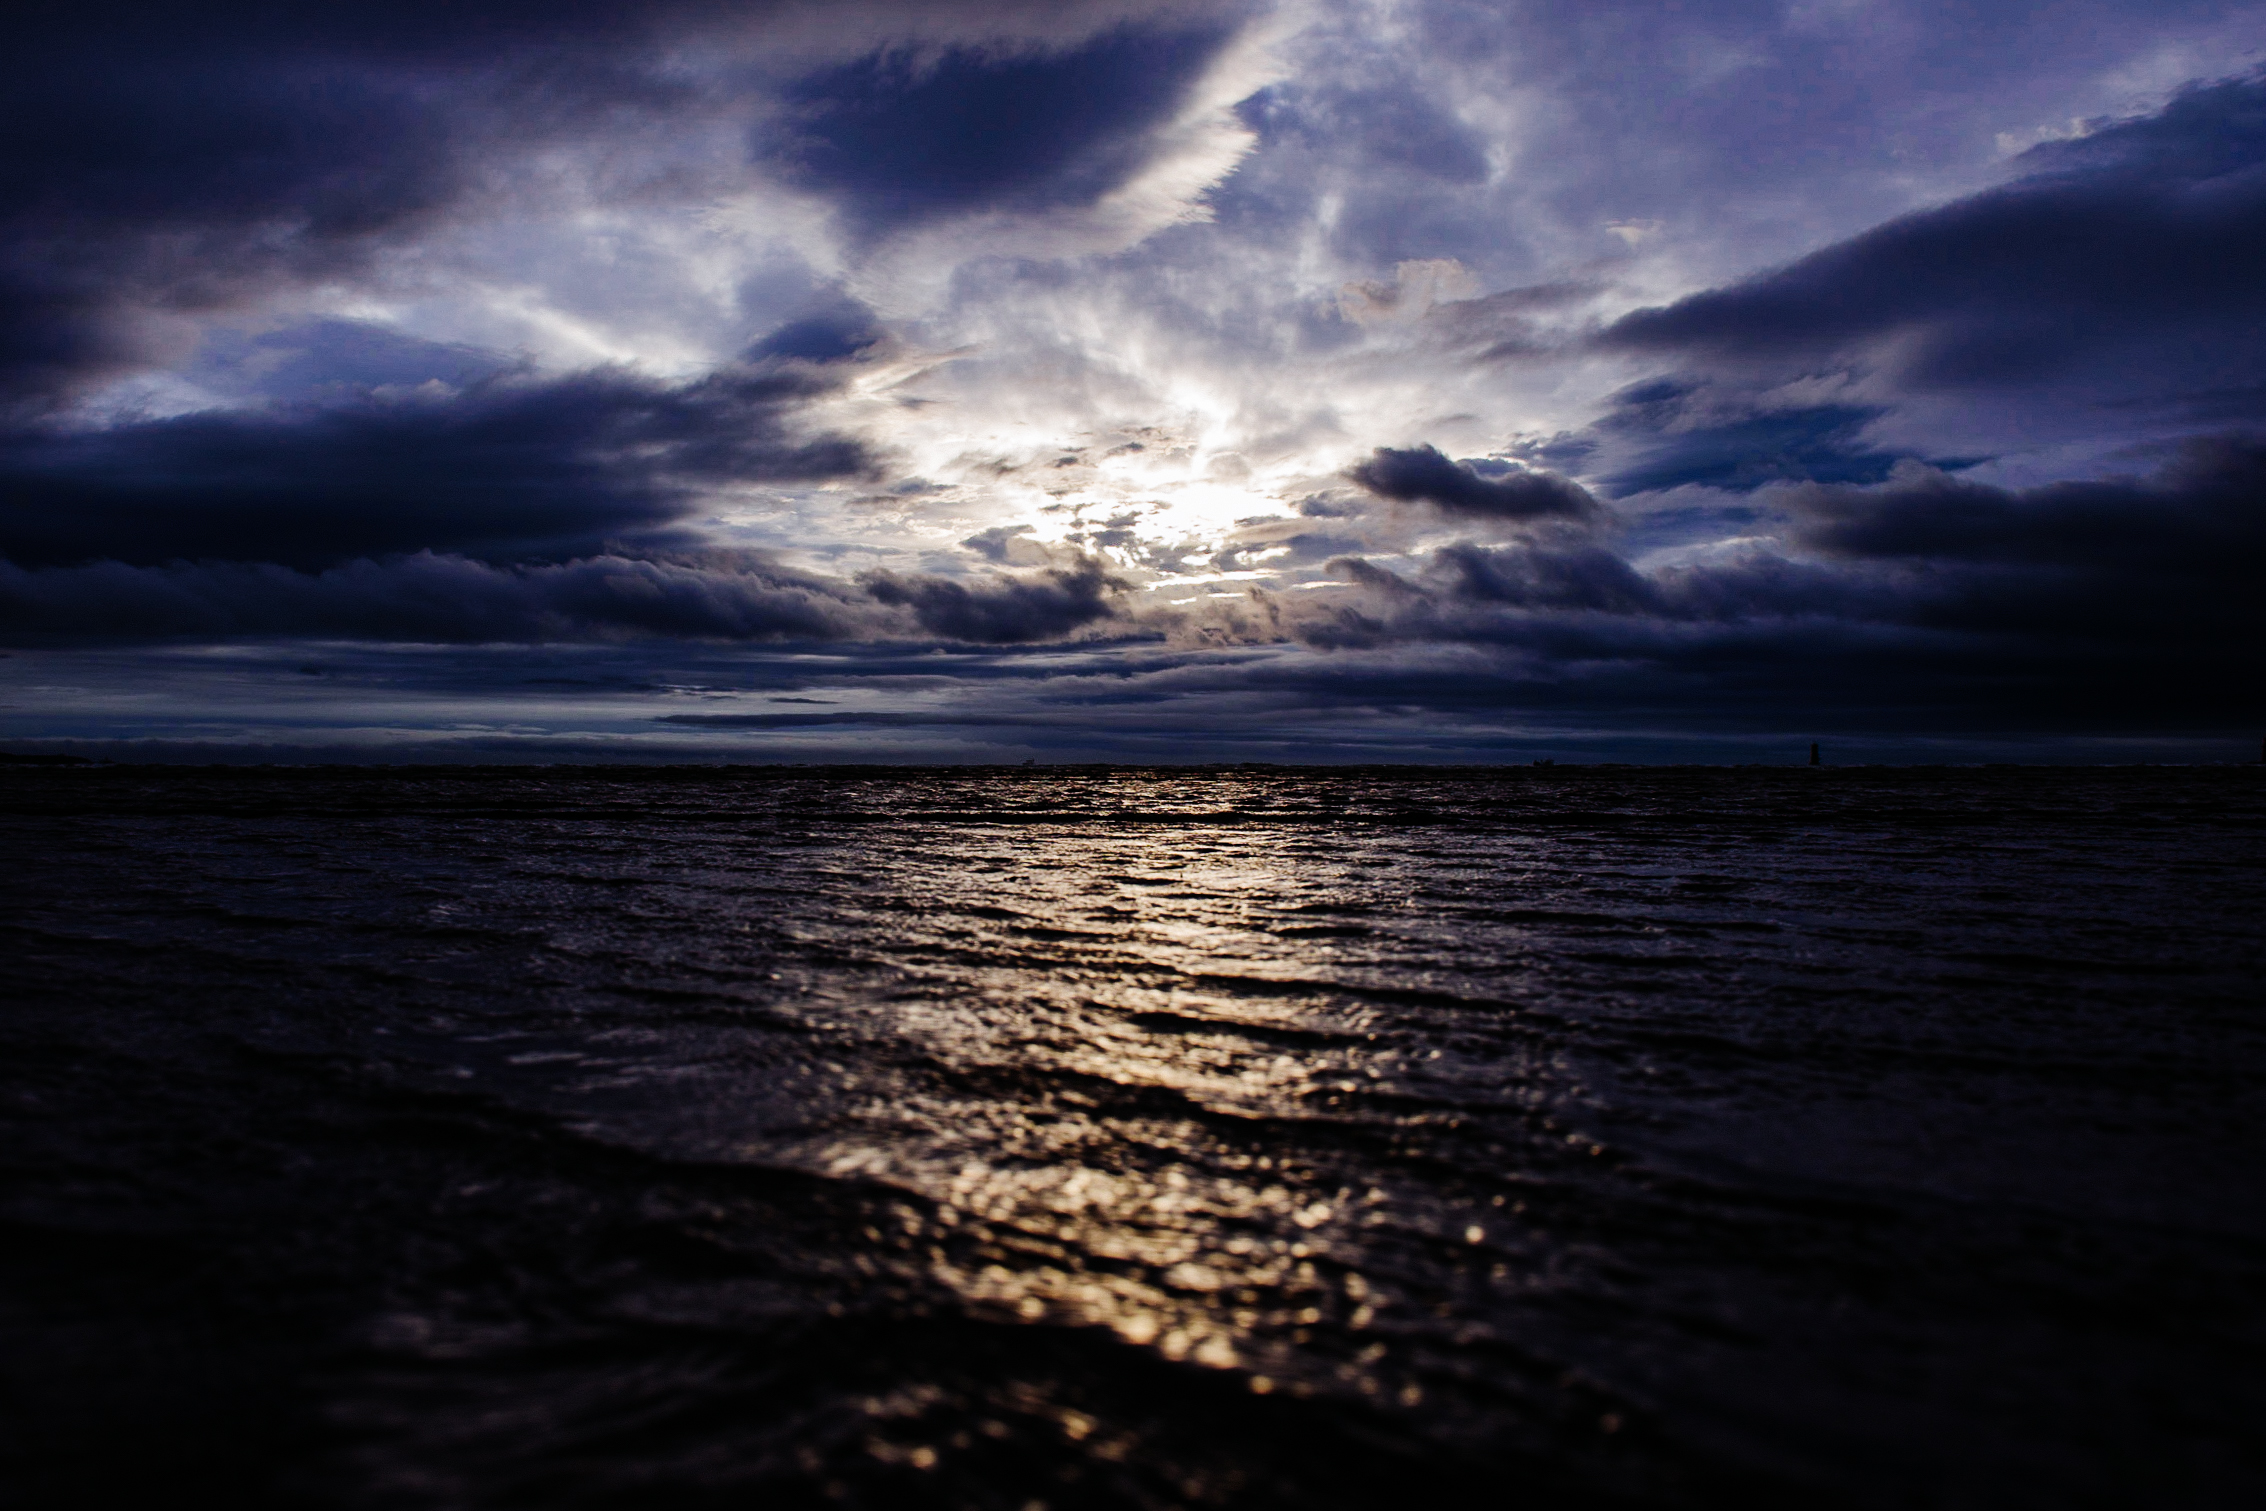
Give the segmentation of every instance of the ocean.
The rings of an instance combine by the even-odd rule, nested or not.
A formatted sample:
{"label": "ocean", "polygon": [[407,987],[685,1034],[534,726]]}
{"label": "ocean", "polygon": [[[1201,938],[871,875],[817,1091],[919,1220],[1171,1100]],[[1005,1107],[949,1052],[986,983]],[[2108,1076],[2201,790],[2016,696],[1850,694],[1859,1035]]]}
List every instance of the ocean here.
{"label": "ocean", "polygon": [[112,768],[1,769],[0,1437],[22,1506],[1231,1508],[1522,1507],[2256,1507],[2266,1490],[2266,776],[2257,768]]}

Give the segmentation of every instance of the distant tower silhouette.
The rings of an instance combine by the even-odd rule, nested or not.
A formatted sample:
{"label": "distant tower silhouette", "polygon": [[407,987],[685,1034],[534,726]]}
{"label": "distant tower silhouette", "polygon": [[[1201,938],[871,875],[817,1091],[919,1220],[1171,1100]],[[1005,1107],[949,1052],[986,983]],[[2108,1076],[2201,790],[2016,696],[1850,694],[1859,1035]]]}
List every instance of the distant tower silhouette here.
{"label": "distant tower silhouette", "polygon": [[1809,765],[1814,766],[1822,765],[1820,746],[1816,741],[1810,744]]}

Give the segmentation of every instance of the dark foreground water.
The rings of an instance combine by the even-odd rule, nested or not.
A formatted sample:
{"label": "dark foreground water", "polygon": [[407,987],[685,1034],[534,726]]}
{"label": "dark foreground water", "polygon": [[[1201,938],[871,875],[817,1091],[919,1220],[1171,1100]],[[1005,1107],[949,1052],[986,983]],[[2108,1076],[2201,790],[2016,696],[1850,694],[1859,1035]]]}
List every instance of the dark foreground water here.
{"label": "dark foreground water", "polygon": [[25,1506],[457,1507],[2255,1507],[2266,1486],[2266,781],[2254,770],[767,771],[179,771],[0,771],[0,1279],[7,1483]]}

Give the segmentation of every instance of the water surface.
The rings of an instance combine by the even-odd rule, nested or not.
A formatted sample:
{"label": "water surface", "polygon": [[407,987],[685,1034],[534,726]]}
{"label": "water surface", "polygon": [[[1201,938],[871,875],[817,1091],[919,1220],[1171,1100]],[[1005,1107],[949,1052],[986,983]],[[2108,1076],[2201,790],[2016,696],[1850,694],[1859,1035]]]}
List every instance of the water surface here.
{"label": "water surface", "polygon": [[244,1506],[1362,1507],[1392,1505],[2249,1506],[2266,1502],[2265,1414],[2266,788],[2256,770],[110,770],[0,771],[7,1013],[0,1023],[0,1336],[18,1486],[57,1507],[222,1490]]}

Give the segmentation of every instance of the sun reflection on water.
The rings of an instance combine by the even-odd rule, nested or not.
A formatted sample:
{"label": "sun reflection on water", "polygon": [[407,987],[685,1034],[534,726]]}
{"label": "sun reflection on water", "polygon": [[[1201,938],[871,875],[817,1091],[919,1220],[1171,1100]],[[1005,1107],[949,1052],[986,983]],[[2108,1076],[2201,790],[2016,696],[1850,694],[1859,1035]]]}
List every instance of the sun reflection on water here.
{"label": "sun reflection on water", "polygon": [[893,876],[914,919],[879,949],[900,979],[868,1012],[906,1072],[815,1153],[831,1172],[879,1174],[934,1201],[930,1272],[981,1315],[1099,1329],[1177,1363],[1244,1372],[1256,1393],[1337,1388],[1413,1402],[1423,1387],[1388,1370],[1390,1347],[1373,1333],[1399,1302],[1392,1286],[1363,1273],[1364,1249],[1379,1228],[1409,1226],[1463,1246],[1472,1214],[1406,1210],[1384,1180],[1347,1180],[1345,1141],[1390,1146],[1394,1129],[1453,1119],[1420,1093],[1374,1009],[1333,988],[1334,977],[1374,961],[1381,943],[1373,928],[1330,921],[1347,908],[1375,912],[1376,887],[1358,883],[1361,849],[1333,837],[1263,843],[1233,829],[1155,837],[1117,831],[1032,832],[1008,827],[966,834],[960,866],[925,865]]}

